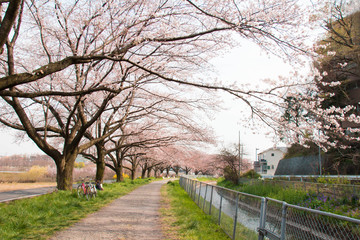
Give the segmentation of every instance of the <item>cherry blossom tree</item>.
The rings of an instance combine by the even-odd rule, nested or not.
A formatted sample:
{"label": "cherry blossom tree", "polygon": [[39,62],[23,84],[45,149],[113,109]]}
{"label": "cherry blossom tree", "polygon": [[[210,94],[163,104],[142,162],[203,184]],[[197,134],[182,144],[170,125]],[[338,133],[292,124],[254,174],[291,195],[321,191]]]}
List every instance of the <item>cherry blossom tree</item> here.
{"label": "cherry blossom tree", "polygon": [[[353,174],[358,171],[359,157],[359,131],[360,121],[358,108],[359,108],[359,92],[357,87],[360,78],[358,53],[359,49],[359,34],[356,30],[360,28],[359,13],[360,7],[357,12],[351,12],[346,16],[346,5],[344,1],[339,4],[335,4],[331,9],[331,17],[325,21],[324,28],[326,32],[321,41],[318,41],[315,48],[317,55],[314,59],[314,65],[315,69],[319,74],[314,77],[311,87],[304,89],[301,95],[292,98],[292,102],[285,113],[290,113],[286,119],[294,121],[296,118],[297,128],[302,128],[305,134],[302,137],[304,141],[314,141],[326,151],[327,165],[332,165],[338,174],[340,168],[343,168],[342,172]],[[313,125],[313,130],[309,129],[309,125]],[[311,105],[313,109],[310,109],[306,104]],[[313,144],[306,143],[309,147]],[[308,128],[306,132],[304,126]],[[357,8],[351,8],[353,11]],[[314,140],[314,135],[317,136]]]}
{"label": "cherry blossom tree", "polygon": [[[304,17],[308,16],[306,9],[297,4],[295,0],[285,1],[265,0],[260,2],[227,0],[223,1],[144,1],[117,2],[112,0],[102,1],[69,1],[49,0],[33,1],[24,1],[24,9],[18,12],[18,21],[6,46],[6,54],[1,55],[0,95],[3,96],[3,112],[1,122],[5,125],[25,132],[40,148],[57,162],[59,176],[58,181],[59,190],[71,188],[71,172],[77,154],[109,137],[122,126],[118,125],[101,137],[92,140],[84,137],[104,112],[111,111],[114,107],[109,103],[116,98],[125,99],[130,89],[137,85],[139,80],[143,82],[158,82],[173,88],[177,84],[211,90],[219,90],[227,92],[244,101],[255,115],[271,126],[269,119],[274,119],[268,111],[274,105],[281,106],[278,101],[271,99],[275,96],[282,99],[281,93],[289,86],[283,83],[280,87],[272,87],[266,91],[254,91],[237,84],[225,84],[197,78],[195,74],[209,67],[208,61],[222,51],[237,44],[230,34],[237,33],[243,38],[252,40],[270,52],[281,52],[290,57],[296,52],[303,52],[303,29]],[[175,124],[186,126],[181,128],[193,133],[198,131],[185,121],[169,119]],[[256,101],[273,104],[269,109],[256,107]],[[185,137],[201,139],[201,130]],[[181,165],[174,160],[171,166],[176,167]],[[12,119],[11,115],[18,116],[16,120]]]}
{"label": "cherry blossom tree", "polygon": [[[2,54],[4,50],[4,46],[7,40],[9,35],[12,28],[16,23],[16,18],[21,15],[22,10],[24,2],[23,0],[1,0],[0,3],[0,12],[3,13],[3,8],[7,5],[4,16],[3,18],[1,14],[0,23],[0,54]],[[18,29],[19,25],[19,23],[17,27]],[[19,22],[21,21],[20,19]]]}
{"label": "cherry blossom tree", "polygon": [[360,122],[360,118],[357,110],[358,100],[356,89],[352,85],[356,85],[359,80],[358,61],[356,55],[358,51],[358,37],[355,30],[359,24],[358,17],[358,13],[353,13],[346,17],[343,15],[346,11],[344,2],[340,5],[334,5],[331,11],[331,16],[325,23],[325,28],[327,31],[327,36],[317,44],[315,48],[317,55],[314,61],[316,67],[308,78],[308,83],[296,91],[292,90],[287,93],[288,98],[293,100],[286,102],[285,112],[288,117],[284,117],[281,133],[287,135],[286,139],[296,139],[302,143],[308,141],[312,141],[321,146],[325,150],[335,147],[344,149],[355,147],[359,139],[358,135]]}
{"label": "cherry blossom tree", "polygon": [[[235,44],[228,34],[232,32],[238,33],[242,37],[252,40],[270,51],[275,45],[291,56],[291,50],[300,50],[303,41],[295,32],[301,31],[307,10],[300,7],[295,0],[281,2],[273,0],[268,0],[257,3],[227,0],[222,2],[214,1],[197,2],[193,1],[139,1],[120,3],[111,0],[103,1],[78,1],[74,2],[58,1],[33,1],[29,0],[20,15],[27,21],[17,33],[23,40],[21,44],[29,45],[27,39],[32,39],[32,45],[17,50],[16,55],[23,57],[16,62],[18,71],[25,69],[20,73],[15,73],[2,77],[0,83],[1,90],[14,86],[42,79],[76,64],[106,61],[114,61],[123,62],[142,70],[162,76],[168,81],[176,80],[175,76],[184,76],[177,80],[186,84],[184,77],[185,70],[198,68],[206,66],[207,57],[214,56],[213,52],[229,45]],[[155,63],[160,53],[167,64],[162,61],[158,64],[149,66],[149,62]],[[28,61],[35,54],[40,58],[35,65]],[[161,71],[165,67],[173,70],[171,75],[164,75]],[[184,62],[180,65],[173,64],[181,59]],[[60,43],[64,47],[58,48],[56,43]],[[208,83],[199,85],[214,85]]]}
{"label": "cherry blossom tree", "polygon": [[[75,66],[75,74],[55,75],[50,79],[39,82],[28,84],[20,89],[11,88],[12,92],[29,90],[29,92],[34,91],[40,92],[46,88],[55,90],[59,92],[64,91],[75,91],[85,89],[87,84],[97,84],[97,80],[103,83],[114,78],[119,79],[116,81],[120,86],[116,88],[112,86],[112,90],[100,92],[92,92],[92,94],[68,96],[39,96],[28,98],[9,97],[5,96],[2,97],[4,102],[3,107],[4,111],[1,115],[0,121],[5,125],[24,132],[34,141],[37,146],[55,161],[57,168],[57,184],[59,189],[71,189],[72,185],[72,174],[76,158],[81,152],[97,143],[102,141],[116,131],[121,125],[108,126],[106,134],[96,138],[85,140],[84,136],[88,134],[88,131],[94,123],[98,122],[101,115],[105,112],[117,111],[120,108],[124,109],[123,105],[131,101],[136,83],[142,79],[139,75],[136,81],[132,81],[128,82],[128,76],[129,70],[110,64],[97,65],[96,67],[82,64]],[[54,82],[67,78],[67,82],[62,85],[54,85]],[[115,119],[120,122],[122,117]],[[115,106],[112,101],[112,100],[117,102]]]}
{"label": "cherry blossom tree", "polygon": [[[183,99],[179,96],[175,95],[170,95],[162,96],[159,92],[153,93],[149,96],[142,99],[135,99],[135,102],[140,101],[136,104],[141,107],[142,111],[135,110],[136,115],[129,114],[128,126],[124,126],[122,134],[111,136],[110,140],[114,145],[109,147],[109,155],[111,164],[106,164],[117,173],[117,175],[121,174],[121,169],[125,160],[131,163],[130,171],[135,172],[138,164],[142,164],[143,171],[148,171],[146,165],[149,167],[159,166],[159,163],[173,167],[175,165],[170,162],[167,156],[168,151],[171,146],[175,144],[193,144],[199,142],[209,142],[209,135],[208,128],[204,127],[204,124],[200,124],[193,119],[194,115],[190,114],[196,109],[199,113],[203,104],[207,104],[211,100],[198,98],[192,99]],[[144,105],[144,99],[149,104],[149,108]],[[132,154],[128,158],[130,151],[135,151],[136,155]],[[131,119],[137,120],[133,123]],[[140,94],[143,97],[145,93]]]}

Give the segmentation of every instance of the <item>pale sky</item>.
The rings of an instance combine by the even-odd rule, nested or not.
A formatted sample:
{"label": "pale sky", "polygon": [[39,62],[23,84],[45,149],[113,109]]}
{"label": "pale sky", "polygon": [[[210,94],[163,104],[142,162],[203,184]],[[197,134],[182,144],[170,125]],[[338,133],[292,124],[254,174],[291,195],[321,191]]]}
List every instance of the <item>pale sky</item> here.
{"label": "pale sky", "polygon": [[[266,78],[277,79],[278,76],[287,76],[294,69],[278,57],[266,55],[256,44],[246,41],[245,40],[241,47],[234,48],[231,52],[221,57],[216,58],[212,62],[216,67],[218,72],[217,76],[221,81],[226,79],[230,82],[239,81],[242,83],[251,83],[254,85],[261,84],[260,80]],[[229,96],[224,96],[224,104],[228,109],[218,113],[212,124],[219,138],[219,140],[223,142],[223,146],[228,147],[238,143],[239,135],[240,130],[240,141],[244,146],[244,151],[247,155],[244,157],[254,162],[256,154],[256,148],[259,149],[257,153],[272,147],[277,143],[270,138],[265,136],[265,132],[270,131],[270,129],[257,129],[256,134],[243,122],[239,120],[243,114],[250,115],[250,109],[243,104]],[[279,146],[286,146],[283,144],[277,144]]]}

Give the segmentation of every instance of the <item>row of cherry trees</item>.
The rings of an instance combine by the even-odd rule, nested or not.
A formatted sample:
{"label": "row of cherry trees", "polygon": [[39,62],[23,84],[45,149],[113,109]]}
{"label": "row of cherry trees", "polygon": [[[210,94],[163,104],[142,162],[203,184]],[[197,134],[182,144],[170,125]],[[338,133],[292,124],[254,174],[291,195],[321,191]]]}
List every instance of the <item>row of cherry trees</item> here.
{"label": "row of cherry trees", "polygon": [[[238,83],[231,84],[198,77],[200,73],[210,68],[209,59],[238,44],[234,39],[233,34],[254,41],[265,50],[294,59],[298,53],[306,53],[306,29],[314,22],[312,12],[318,10],[313,7],[299,5],[296,0],[224,1],[159,0],[155,1],[138,0],[134,1],[92,0],[63,1],[59,0],[25,0],[11,1],[1,0],[0,47],[2,51],[0,62],[1,66],[0,89],[1,102],[0,123],[24,133],[45,153],[53,159],[57,168],[57,183],[59,189],[71,189],[75,159],[81,154],[97,164],[97,179],[101,179],[106,165],[115,171],[120,181],[124,160],[130,161],[132,170],[141,165],[145,169],[170,166],[175,170],[181,168],[205,172],[200,160],[190,165],[189,159],[203,159],[202,154],[189,150],[189,144],[214,141],[206,127],[196,120],[196,114],[213,107],[214,101],[208,97],[211,90],[219,90],[232,94],[246,103],[254,115],[266,122],[272,110],[257,107],[256,100],[281,106],[275,98],[284,100],[283,90],[298,84],[283,82],[264,90],[250,90]],[[295,133],[302,130],[294,128]]]}

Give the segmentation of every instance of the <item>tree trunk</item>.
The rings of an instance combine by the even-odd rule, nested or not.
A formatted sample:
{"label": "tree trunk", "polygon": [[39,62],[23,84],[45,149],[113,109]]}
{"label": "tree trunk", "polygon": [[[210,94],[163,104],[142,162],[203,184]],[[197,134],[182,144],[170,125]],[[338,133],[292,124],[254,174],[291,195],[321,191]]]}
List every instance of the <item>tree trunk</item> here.
{"label": "tree trunk", "polygon": [[154,171],[154,177],[156,178],[160,177],[160,176],[162,172],[161,173],[161,169],[155,168]]}
{"label": "tree trunk", "polygon": [[143,168],[141,172],[141,178],[144,179],[146,174],[147,169],[145,168]]}
{"label": "tree trunk", "polygon": [[144,179],[146,175],[146,171],[148,170],[148,164],[146,163],[144,163],[143,167],[142,165],[141,174],[141,178]]}
{"label": "tree trunk", "polygon": [[135,170],[133,167],[131,170],[131,179],[134,180],[135,180]]}
{"label": "tree trunk", "polygon": [[[151,167],[147,169],[147,178],[150,178],[151,177],[151,173],[152,167]],[[155,176],[155,175],[154,174],[154,176]]]}
{"label": "tree trunk", "polygon": [[116,178],[116,182],[123,182],[124,180],[123,173],[123,169],[121,161],[120,163],[116,164],[115,167]]}
{"label": "tree trunk", "polygon": [[104,175],[105,169],[105,154],[103,149],[101,145],[96,145],[97,151],[98,156],[96,160],[96,175],[95,180],[98,181],[103,182]]}
{"label": "tree trunk", "polygon": [[116,182],[122,182],[123,181],[122,178],[122,173],[120,168],[115,168],[116,172],[115,170],[116,174]]}
{"label": "tree trunk", "polygon": [[104,175],[105,169],[105,162],[103,161],[97,161],[96,164],[96,175],[95,180],[98,181],[103,182]]}
{"label": "tree trunk", "polygon": [[77,152],[73,152],[70,154],[68,154],[57,161],[57,189],[60,190],[72,190],[73,180],[73,174],[74,164],[77,156]]}
{"label": "tree trunk", "polygon": [[180,169],[180,168],[176,166],[177,167],[173,167],[174,173],[175,171],[175,173],[177,177]]}

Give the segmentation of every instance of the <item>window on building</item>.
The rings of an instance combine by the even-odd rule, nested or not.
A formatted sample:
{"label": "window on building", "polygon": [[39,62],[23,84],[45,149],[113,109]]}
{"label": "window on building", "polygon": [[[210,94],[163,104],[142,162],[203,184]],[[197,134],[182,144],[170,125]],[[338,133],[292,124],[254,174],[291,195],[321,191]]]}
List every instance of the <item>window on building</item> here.
{"label": "window on building", "polygon": [[273,164],[271,168],[274,169],[274,165]]}
{"label": "window on building", "polygon": [[270,166],[267,166],[267,169],[270,169]]}
{"label": "window on building", "polygon": [[271,153],[271,156],[274,156],[274,153]]}

